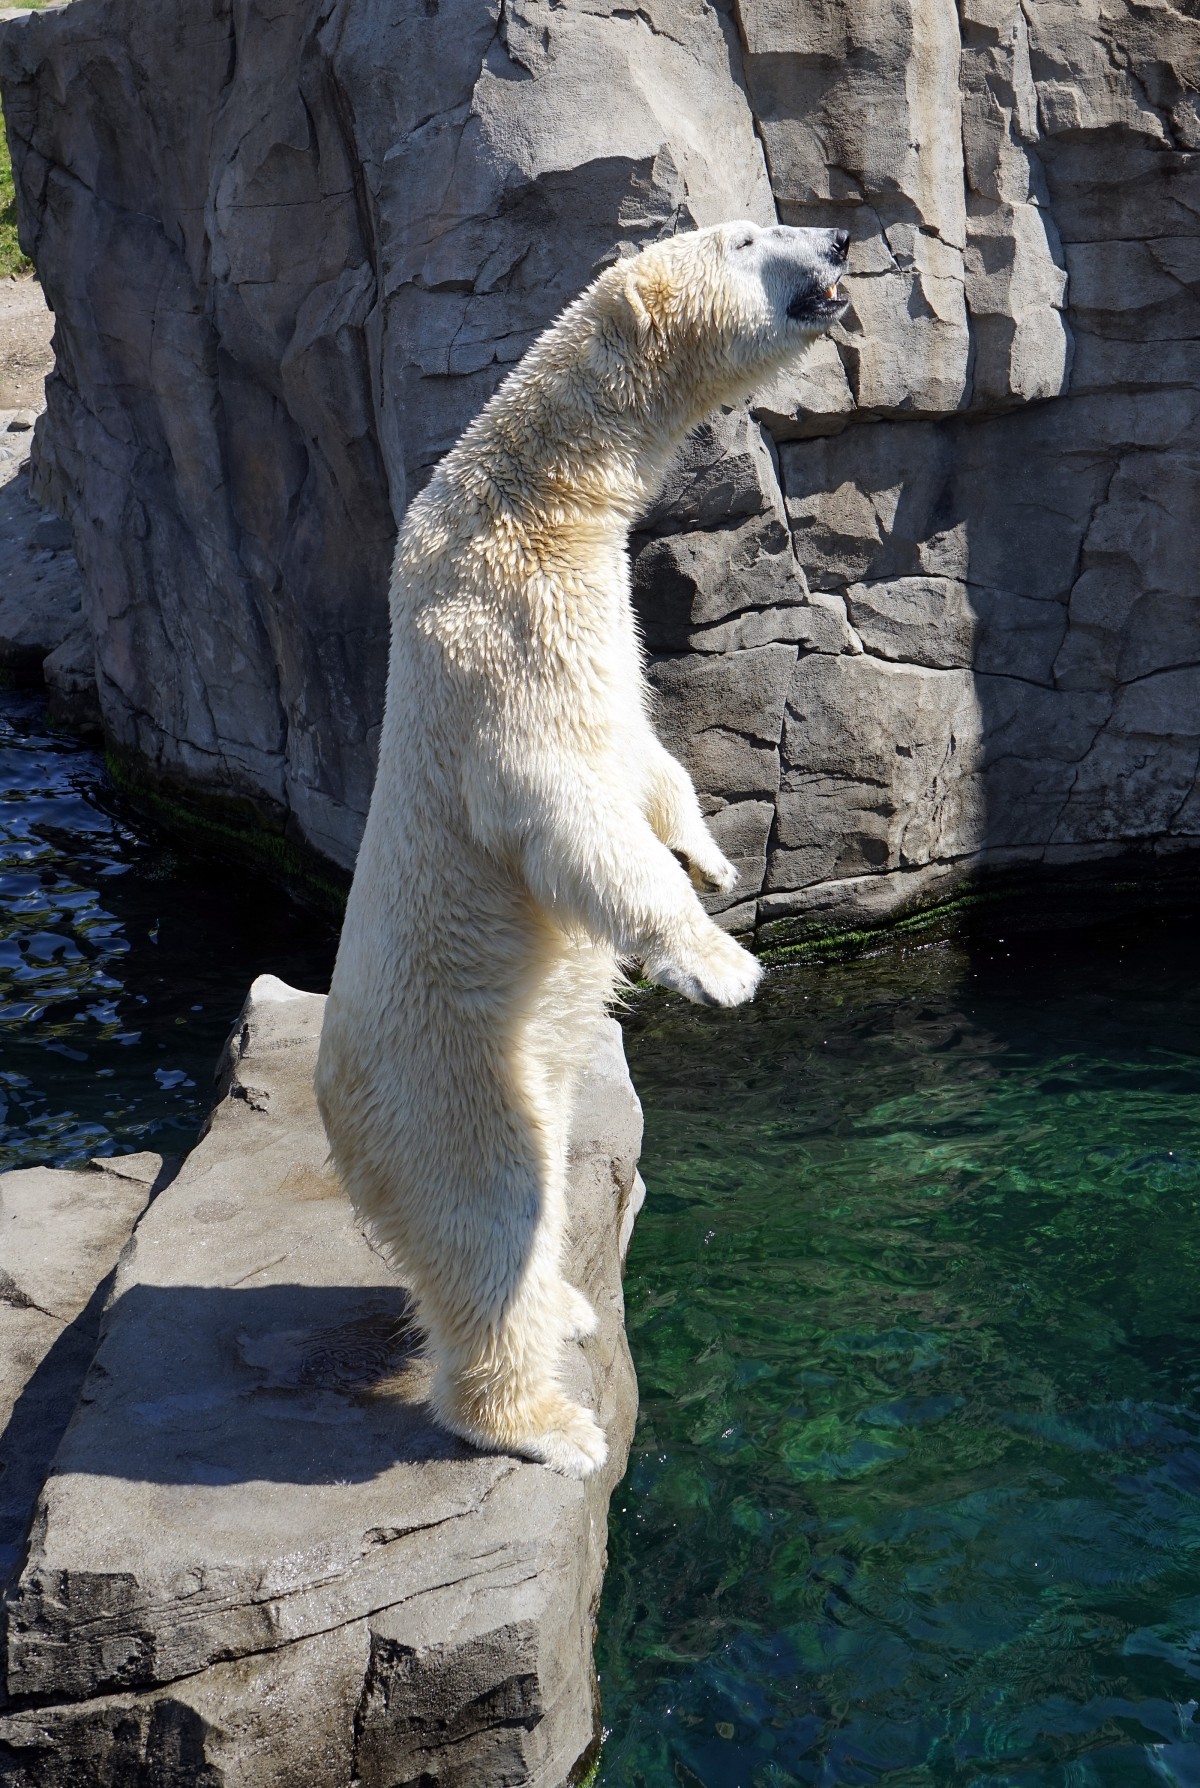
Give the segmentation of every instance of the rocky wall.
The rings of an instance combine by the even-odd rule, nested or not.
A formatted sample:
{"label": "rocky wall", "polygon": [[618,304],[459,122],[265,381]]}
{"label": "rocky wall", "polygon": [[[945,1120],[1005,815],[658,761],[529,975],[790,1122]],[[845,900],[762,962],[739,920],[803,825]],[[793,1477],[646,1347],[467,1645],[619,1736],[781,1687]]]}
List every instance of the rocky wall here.
{"label": "rocky wall", "polygon": [[635,580],[665,735],[688,761],[741,876],[726,922],[769,939],[876,918],[939,895],[973,867],[1183,849],[1200,839],[1200,606],[1195,599],[1200,361],[1200,20],[1164,0],[805,0],[645,0],[207,0],[79,0],[0,28],[0,80],[18,174],[23,233],[56,312],[57,367],[35,447],[41,490],[72,520],[85,576],[103,712],[112,739],[163,776],[253,799],[263,820],[348,866],[366,810],[383,685],[387,555],[407,498],[539,329],[608,258],[651,236],[736,215],[850,227],[852,314],[791,378],[698,432],[636,539]]}

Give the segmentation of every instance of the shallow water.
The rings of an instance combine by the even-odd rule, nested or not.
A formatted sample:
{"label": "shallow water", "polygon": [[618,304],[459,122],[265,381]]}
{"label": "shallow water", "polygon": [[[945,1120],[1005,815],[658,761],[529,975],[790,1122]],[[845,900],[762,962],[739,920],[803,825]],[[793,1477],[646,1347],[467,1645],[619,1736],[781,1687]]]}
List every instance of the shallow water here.
{"label": "shallow water", "polygon": [[[714,1015],[659,997],[634,1002],[627,1028],[631,1065],[645,1103],[647,1204],[634,1239],[626,1294],[643,1407],[628,1478],[615,1497],[598,1651],[608,1734],[599,1780],[609,1788],[777,1788],[790,1783],[1200,1788],[1194,1720],[1200,1674],[1200,1057],[1200,948],[1180,923],[1119,935],[893,952],[857,964],[773,972],[754,1008]],[[96,754],[46,731],[39,703],[3,695],[0,717],[0,1167],[136,1149],[186,1150],[210,1104],[213,1064],[253,976],[267,969],[302,987],[327,985],[333,928],[241,871],[176,853],[115,801]]]}
{"label": "shallow water", "polygon": [[99,754],[47,729],[41,701],[6,693],[0,697],[0,1169],[35,1164],[78,1165],[93,1156],[147,1149],[174,1156],[189,1149],[212,1102],[213,1067],[254,976],[268,970],[303,988],[327,987],[334,945],[334,928],[245,871],[174,850],[116,802]]}
{"label": "shallow water", "polygon": [[1147,925],[1139,938],[1100,935],[899,952],[856,964],[775,972],[754,1008],[718,1016],[659,999],[636,1007],[629,1026],[630,1063],[646,1108],[645,1177],[651,1192],[631,1249],[626,1298],[643,1406],[628,1477],[615,1498],[599,1645],[606,1739],[600,1781],[608,1788],[778,1788],[790,1784],[1200,1785],[1200,1302],[1200,954],[1187,928]]}

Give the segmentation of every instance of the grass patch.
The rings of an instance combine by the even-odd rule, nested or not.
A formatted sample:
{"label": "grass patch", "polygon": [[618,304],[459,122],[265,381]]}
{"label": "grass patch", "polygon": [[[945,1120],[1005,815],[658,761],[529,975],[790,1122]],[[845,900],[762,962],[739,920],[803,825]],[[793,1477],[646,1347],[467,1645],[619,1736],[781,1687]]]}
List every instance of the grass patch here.
{"label": "grass patch", "polygon": [[14,182],[6,129],[0,132],[0,277],[33,272],[33,264],[21,251],[17,237],[17,229]]}
{"label": "grass patch", "polygon": [[[6,127],[0,130],[0,277],[33,273],[33,263],[22,253],[17,237],[15,194],[11,160]],[[6,0],[16,9],[41,10],[49,0]]]}

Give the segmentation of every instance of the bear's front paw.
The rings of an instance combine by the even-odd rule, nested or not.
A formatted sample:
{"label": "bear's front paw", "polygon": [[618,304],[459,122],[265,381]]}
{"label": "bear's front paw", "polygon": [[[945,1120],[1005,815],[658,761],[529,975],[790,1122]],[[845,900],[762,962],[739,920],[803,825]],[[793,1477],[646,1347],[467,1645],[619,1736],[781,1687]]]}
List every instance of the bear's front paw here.
{"label": "bear's front paw", "polygon": [[568,1339],[581,1341],[588,1338],[596,1333],[599,1321],[596,1311],[586,1296],[575,1287],[564,1281],[562,1289]]}
{"label": "bear's front paw", "polygon": [[664,953],[647,960],[644,966],[647,978],[680,993],[697,1003],[720,1006],[735,1006],[752,999],[763,975],[762,965],[732,938],[714,925],[709,927],[696,949],[678,957]]}

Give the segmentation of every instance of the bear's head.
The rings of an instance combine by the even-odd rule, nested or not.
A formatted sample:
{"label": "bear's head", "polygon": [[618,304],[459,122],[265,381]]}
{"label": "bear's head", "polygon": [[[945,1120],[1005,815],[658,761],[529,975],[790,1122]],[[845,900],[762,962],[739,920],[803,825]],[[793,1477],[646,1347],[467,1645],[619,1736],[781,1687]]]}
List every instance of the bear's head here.
{"label": "bear's head", "polygon": [[850,238],[845,231],[737,222],[686,233],[656,243],[608,269],[595,287],[602,336],[612,362],[619,362],[623,376],[616,381],[629,399],[699,416],[719,404],[736,401],[764,383],[846,313],[847,306],[837,287],[845,271]]}

